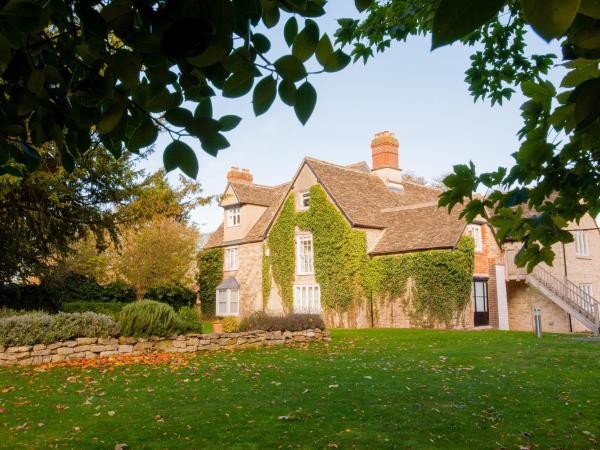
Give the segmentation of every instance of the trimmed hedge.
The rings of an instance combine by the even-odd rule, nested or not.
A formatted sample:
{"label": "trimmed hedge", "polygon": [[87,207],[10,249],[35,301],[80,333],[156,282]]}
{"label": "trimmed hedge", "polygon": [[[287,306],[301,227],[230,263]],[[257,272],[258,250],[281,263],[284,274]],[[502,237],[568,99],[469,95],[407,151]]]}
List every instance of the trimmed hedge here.
{"label": "trimmed hedge", "polygon": [[171,305],[173,308],[178,309],[185,306],[191,306],[195,305],[196,295],[194,291],[180,284],[175,283],[149,289],[144,296],[144,300],[153,300]]}
{"label": "trimmed hedge", "polygon": [[325,325],[320,315],[302,314],[290,314],[283,316],[270,316],[260,310],[242,319],[239,325],[239,331],[250,331],[254,330],[273,331],[300,331],[311,328],[325,329]]}
{"label": "trimmed hedge", "polygon": [[37,285],[27,285],[9,284],[11,285],[0,286],[0,307],[18,310],[37,311],[58,312],[60,305],[55,298],[51,296],[48,290],[45,286]]}
{"label": "trimmed hedge", "polygon": [[17,316],[7,317],[0,319],[0,344],[6,347],[27,345],[46,344],[74,339],[80,337],[106,337],[118,335],[119,325],[112,317],[91,312],[79,313],[60,313],[52,315],[41,311]]}
{"label": "trimmed hedge", "polygon": [[152,336],[169,336],[174,335],[181,331],[183,326],[181,320],[170,305],[163,303],[150,300],[143,300],[126,305],[121,311],[119,318],[119,322],[121,326],[121,336],[145,337]]}
{"label": "trimmed hedge", "polygon": [[65,303],[60,307],[61,311],[70,313],[75,312],[85,312],[90,311],[111,316],[117,319],[122,309],[125,305],[124,303],[115,301],[108,302],[86,301],[76,301]]}

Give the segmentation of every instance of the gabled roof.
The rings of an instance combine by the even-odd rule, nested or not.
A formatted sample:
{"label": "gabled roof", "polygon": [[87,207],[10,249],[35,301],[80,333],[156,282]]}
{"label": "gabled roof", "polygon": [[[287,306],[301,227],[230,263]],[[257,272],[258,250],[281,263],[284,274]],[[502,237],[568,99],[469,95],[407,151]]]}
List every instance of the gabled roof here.
{"label": "gabled roof", "polygon": [[230,276],[220,283],[216,288],[216,290],[227,289],[238,289],[241,287],[235,277],[231,276]]}
{"label": "gabled roof", "polygon": [[[422,250],[454,248],[465,229],[465,222],[459,218],[460,208],[456,207],[450,214],[446,210],[436,207],[440,191],[436,189],[420,185],[410,181],[402,181],[403,192],[390,190],[379,177],[368,170],[366,163],[358,163],[347,166],[341,166],[307,157],[303,161],[292,182],[271,188],[260,186],[253,190],[251,185],[243,185],[240,190],[245,203],[262,204],[268,207],[257,222],[244,238],[234,241],[223,242],[223,224],[216,230],[207,243],[206,248],[254,242],[259,242],[265,239],[269,229],[295,180],[305,165],[310,169],[330,197],[353,227],[381,229],[383,231],[371,254],[391,254]],[[233,187],[238,196],[238,183]],[[255,192],[260,199],[251,198]]]}
{"label": "gabled roof", "polygon": [[231,182],[228,184],[233,190],[240,204],[251,204],[263,206],[269,206],[273,203],[273,198],[275,187],[265,186],[247,183]]}

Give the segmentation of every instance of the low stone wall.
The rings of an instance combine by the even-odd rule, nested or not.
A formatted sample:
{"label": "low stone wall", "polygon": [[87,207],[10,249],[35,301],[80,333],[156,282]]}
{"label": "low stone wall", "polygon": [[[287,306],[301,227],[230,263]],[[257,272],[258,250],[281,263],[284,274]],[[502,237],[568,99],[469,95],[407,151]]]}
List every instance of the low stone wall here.
{"label": "low stone wall", "polygon": [[181,353],[204,351],[211,351],[224,349],[229,350],[319,341],[327,341],[331,339],[328,333],[319,329],[309,329],[301,331],[277,331],[271,332],[255,331],[215,334],[190,334],[165,338],[154,337],[146,338],[125,337],[113,338],[78,338],[74,340],[47,344],[39,344],[31,346],[5,347],[0,346],[0,366],[15,365],[34,365],[78,359],[92,359],[114,355],[139,354],[152,352]]}

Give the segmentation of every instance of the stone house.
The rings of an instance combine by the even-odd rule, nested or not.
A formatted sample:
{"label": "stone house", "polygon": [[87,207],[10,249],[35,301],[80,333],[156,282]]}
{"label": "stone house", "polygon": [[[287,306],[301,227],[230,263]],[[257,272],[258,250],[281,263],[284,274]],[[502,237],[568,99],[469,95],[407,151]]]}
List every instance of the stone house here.
{"label": "stone house", "polygon": [[[321,306],[321,288],[314,271],[314,246],[312,234],[295,226],[295,270],[293,276],[293,303],[286,307],[280,290],[270,273],[263,274],[263,260],[270,250],[266,243],[287,199],[292,195],[297,213],[310,208],[310,188],[317,185],[321,187],[330,203],[340,212],[351,229],[364,233],[368,258],[414,254],[436,250],[454,252],[462,236],[472,236],[475,248],[470,301],[450,325],[457,328],[489,327],[506,330],[532,330],[534,308],[540,308],[545,330],[561,332],[598,329],[598,313],[593,291],[600,292],[600,234],[593,219],[589,217],[576,226],[576,242],[556,249],[557,257],[553,267],[541,267],[529,275],[514,265],[516,244],[499,247],[492,227],[482,219],[467,225],[459,217],[460,208],[455,208],[451,213],[437,207],[439,190],[416,183],[409,177],[403,177],[399,164],[398,141],[391,132],[377,133],[371,144],[372,165],[363,162],[341,166],[306,156],[289,183],[271,187],[255,184],[249,170],[232,167],[227,176],[227,183],[220,205],[224,211],[224,222],[210,237],[205,248],[222,248],[224,253],[223,281],[216,290],[216,316],[242,316],[261,310],[274,314],[289,312],[314,312],[322,314],[328,326],[355,327],[403,327],[420,326],[406,310],[406,302],[380,301],[374,313],[373,302],[361,302],[346,313],[334,313]],[[264,274],[269,280],[270,291],[264,292]]]}

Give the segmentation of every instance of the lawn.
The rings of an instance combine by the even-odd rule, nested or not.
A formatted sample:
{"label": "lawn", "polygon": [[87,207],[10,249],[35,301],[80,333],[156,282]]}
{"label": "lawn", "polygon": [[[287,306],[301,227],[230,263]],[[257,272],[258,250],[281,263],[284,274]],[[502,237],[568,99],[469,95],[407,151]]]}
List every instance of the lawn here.
{"label": "lawn", "polygon": [[0,445],[9,448],[115,448],[115,444],[126,443],[131,448],[205,449],[244,448],[517,448],[595,448],[600,437],[600,342],[576,342],[572,336],[546,335],[538,341],[531,334],[493,331],[463,332],[408,330],[334,330],[331,344],[313,344],[306,348],[277,348],[195,355],[177,365],[128,365],[96,368],[54,368],[43,371],[22,368],[0,369]]}

